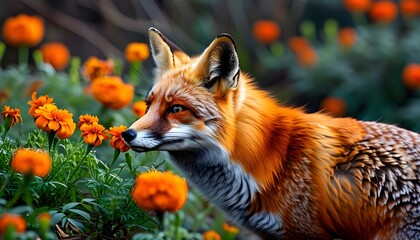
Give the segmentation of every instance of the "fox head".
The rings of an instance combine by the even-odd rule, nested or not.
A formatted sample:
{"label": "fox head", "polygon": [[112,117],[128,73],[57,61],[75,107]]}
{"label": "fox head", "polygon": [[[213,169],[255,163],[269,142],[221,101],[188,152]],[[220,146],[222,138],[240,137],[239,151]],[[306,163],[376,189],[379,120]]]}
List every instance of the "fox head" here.
{"label": "fox head", "polygon": [[146,114],[131,125],[128,130],[123,133],[123,138],[132,149],[140,152],[153,150],[170,151],[189,150],[203,148],[208,141],[225,142],[221,144],[233,145],[235,141],[222,138],[234,130],[234,113],[240,99],[239,88],[241,75],[238,58],[234,41],[228,34],[221,34],[207,47],[201,55],[194,57],[190,57],[155,28],[149,28],[150,44],[153,58],[156,64],[154,85],[147,95],[145,100],[148,106]]}

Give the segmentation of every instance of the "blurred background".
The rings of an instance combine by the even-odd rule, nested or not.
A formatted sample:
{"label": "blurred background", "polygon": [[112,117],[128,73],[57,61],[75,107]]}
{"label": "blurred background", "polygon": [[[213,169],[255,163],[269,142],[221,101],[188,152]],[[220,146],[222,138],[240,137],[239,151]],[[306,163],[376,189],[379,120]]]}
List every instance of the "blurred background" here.
{"label": "blurred background", "polygon": [[[419,66],[420,58],[420,26],[418,21],[420,9],[418,0],[371,0],[249,0],[235,1],[213,0],[179,0],[175,1],[133,0],[36,0],[27,1],[2,0],[0,15],[1,22],[12,16],[22,13],[41,16],[45,25],[45,35],[41,43],[56,41],[64,43],[69,49],[72,55],[80,58],[83,64],[91,55],[101,59],[114,58],[124,59],[124,50],[130,42],[148,42],[147,32],[149,27],[156,27],[190,55],[199,54],[219,33],[230,33],[236,41],[242,70],[251,74],[262,88],[269,90],[281,101],[290,106],[303,106],[310,112],[323,110],[337,116],[353,116],[361,119],[393,123],[420,132]],[[17,48],[8,48],[1,64],[5,67],[17,63]],[[143,61],[142,78],[150,78],[154,64],[150,57]],[[129,64],[123,64],[122,74],[129,72]],[[146,89],[151,79],[147,84],[140,86]],[[31,53],[38,48],[33,46]]]}

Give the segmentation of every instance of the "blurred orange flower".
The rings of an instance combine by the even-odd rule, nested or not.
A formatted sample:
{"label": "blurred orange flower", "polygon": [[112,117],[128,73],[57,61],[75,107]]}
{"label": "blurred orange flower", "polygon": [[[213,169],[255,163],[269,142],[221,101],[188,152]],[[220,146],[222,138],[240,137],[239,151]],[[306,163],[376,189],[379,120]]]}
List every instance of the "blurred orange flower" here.
{"label": "blurred orange flower", "polygon": [[19,122],[23,123],[22,122],[22,118],[20,114],[20,109],[17,108],[11,109],[10,106],[6,106],[8,105],[4,106],[3,110],[0,115],[3,117],[3,120],[7,120],[5,119],[9,117],[11,118],[11,123],[10,127],[13,127],[13,125]]}
{"label": "blurred orange flower", "polygon": [[336,97],[326,97],[321,103],[321,109],[328,113],[332,114],[334,116],[343,116],[346,112],[346,105],[345,101],[340,98]]}
{"label": "blurred orange flower", "polygon": [[343,28],[339,30],[338,35],[338,41],[342,47],[348,48],[352,47],[357,40],[357,34],[354,28]]}
{"label": "blurred orange flower", "polygon": [[11,168],[16,172],[24,174],[32,174],[36,176],[43,177],[47,176],[51,168],[51,160],[49,154],[40,150],[31,149],[25,148],[20,148],[15,151],[11,161]]}
{"label": "blurred orange flower", "polygon": [[133,199],[138,206],[144,210],[167,211],[176,211],[182,208],[187,199],[188,191],[186,180],[170,172],[164,172],[152,171],[141,174],[137,178],[132,193]]}
{"label": "blurred orange flower", "polygon": [[259,42],[263,44],[270,44],[278,40],[280,36],[281,30],[280,26],[274,21],[272,20],[259,20],[254,23],[254,24],[252,28],[253,35],[255,39]]}
{"label": "blurred orange flower", "polygon": [[368,11],[371,5],[371,0],[344,0],[343,2],[346,9],[351,12],[358,13],[362,13]]}
{"label": "blurred orange flower", "polygon": [[371,7],[369,11],[369,15],[372,20],[378,23],[382,23],[386,24],[391,22],[395,20],[398,14],[398,11],[396,3],[392,1],[388,0],[385,0],[381,1],[373,2]]}
{"label": "blurred orange flower", "polygon": [[235,234],[235,235],[239,233],[239,228],[235,226],[231,225],[228,223],[223,223],[223,227],[224,231],[228,233]]}
{"label": "blurred orange flower", "polygon": [[315,66],[318,61],[318,55],[315,49],[311,47],[309,49],[308,47],[305,51],[301,51],[295,56],[297,56],[297,60],[299,65],[305,68],[310,68],[314,66]]}
{"label": "blurred orange flower", "polygon": [[402,76],[404,84],[409,88],[413,89],[420,88],[420,64],[412,63],[407,65],[406,65],[404,69],[403,70]]}
{"label": "blurred orange flower", "polygon": [[93,97],[104,105],[109,108],[116,109],[120,109],[130,104],[133,98],[134,94],[134,89],[133,85],[123,82],[120,77],[115,76],[113,77],[105,77],[97,78],[92,84],[91,89]]}
{"label": "blurred orange flower", "polygon": [[113,75],[114,69],[114,62],[111,60],[101,60],[96,57],[91,57],[87,59],[83,65],[83,74],[86,79],[92,81],[100,77],[110,76]]}
{"label": "blurred orange flower", "polygon": [[145,101],[139,100],[134,103],[132,107],[132,111],[137,115],[135,116],[141,117],[145,114],[147,109],[147,105]]}
{"label": "blurred orange flower", "polygon": [[26,230],[26,223],[23,217],[22,216],[10,213],[3,213],[0,217],[0,235],[2,235],[6,233],[6,230],[8,226],[13,226],[16,232],[21,233],[25,232]]}
{"label": "blurred orange flower", "polygon": [[216,231],[212,230],[207,230],[209,231],[204,232],[202,236],[202,239],[205,240],[222,240],[221,236]]}
{"label": "blurred orange flower", "polygon": [[134,42],[129,44],[128,44],[125,50],[125,57],[127,61],[131,63],[133,62],[140,61],[140,62],[146,60],[149,56],[150,55],[149,51],[148,46],[146,43]]}
{"label": "blurred orange flower", "polygon": [[28,103],[30,106],[30,108],[28,112],[31,116],[35,117],[39,116],[34,112],[40,107],[46,104],[50,104],[54,105],[56,103],[53,103],[53,98],[52,98],[47,95],[40,96],[39,98],[36,98],[36,92],[33,92],[32,95],[32,101],[28,101]]}
{"label": "blurred orange flower", "polygon": [[420,14],[420,1],[418,0],[400,0],[399,6],[400,8],[401,14],[405,16],[415,16],[419,14]]}
{"label": "blurred orange flower", "polygon": [[130,148],[130,147],[126,145],[122,137],[121,133],[128,129],[127,128],[127,127],[123,125],[122,125],[118,127],[117,126],[111,127],[108,132],[112,137],[110,143],[110,144],[113,148],[118,149],[122,152],[125,152],[129,150]]}
{"label": "blurred orange flower", "polygon": [[43,212],[41,213],[37,216],[37,220],[40,222],[42,221],[46,221],[50,222],[52,218],[52,216],[47,212]]}
{"label": "blurred orange flower", "polygon": [[108,139],[108,137],[106,134],[105,128],[100,124],[94,121],[91,125],[85,124],[80,127],[80,131],[82,132],[82,138],[83,136],[85,142],[89,145],[98,146],[102,143],[103,140]]}
{"label": "blurred orange flower", "polygon": [[89,124],[88,125],[95,123],[93,122],[99,123],[99,120],[97,116],[89,115],[90,114],[86,114],[79,116],[79,121],[77,125],[78,127],[79,128],[85,124]]}
{"label": "blurred orange flower", "polygon": [[44,35],[44,25],[42,19],[38,16],[31,16],[24,14],[20,14],[14,17],[10,17],[5,20],[2,31],[3,37],[5,42],[10,45],[15,47],[22,46],[32,47],[40,43]]}
{"label": "blurred orange flower", "polygon": [[56,133],[57,137],[61,139],[69,138],[75,131],[76,125],[73,120],[73,114],[64,109],[57,109],[56,105],[49,104],[45,104],[35,111],[35,113],[37,116],[35,120],[35,125],[39,128],[48,133],[52,131]]}
{"label": "blurred orange flower", "polygon": [[6,101],[9,97],[9,95],[10,95],[8,90],[0,90],[0,104]]}
{"label": "blurred orange flower", "polygon": [[309,48],[311,48],[311,46],[309,42],[306,38],[297,36],[293,36],[295,37],[291,37],[288,41],[288,45],[292,52],[296,54]]}
{"label": "blurred orange flower", "polygon": [[70,52],[66,45],[62,43],[58,42],[49,42],[51,43],[47,43],[43,44],[40,48],[41,53],[42,52],[43,57],[43,61],[50,64],[58,71],[64,69],[68,65],[70,58]]}

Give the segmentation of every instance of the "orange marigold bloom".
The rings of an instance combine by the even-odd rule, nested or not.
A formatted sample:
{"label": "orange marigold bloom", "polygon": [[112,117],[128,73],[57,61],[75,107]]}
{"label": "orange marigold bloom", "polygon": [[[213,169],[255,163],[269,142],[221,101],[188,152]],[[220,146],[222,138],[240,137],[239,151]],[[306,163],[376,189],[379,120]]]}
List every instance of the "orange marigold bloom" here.
{"label": "orange marigold bloom", "polygon": [[404,69],[403,68],[402,78],[405,85],[409,88],[416,89],[416,88],[420,88],[420,64],[411,63],[411,64],[406,65]]}
{"label": "orange marigold bloom", "polygon": [[223,227],[224,231],[228,233],[235,234],[235,235],[239,233],[239,228],[235,226],[231,225],[228,223],[223,223]]}
{"label": "orange marigold bloom", "polygon": [[113,74],[114,70],[114,62],[111,60],[101,60],[95,57],[91,57],[87,59],[83,65],[83,74],[86,79],[92,81],[100,77],[110,76]]}
{"label": "orange marigold bloom", "polygon": [[47,176],[51,168],[51,162],[50,155],[47,153],[39,150],[20,148],[15,151],[11,161],[11,168],[16,172],[24,174],[29,174],[31,173],[36,176],[43,177]]}
{"label": "orange marigold bloom", "polygon": [[134,62],[139,61],[143,61],[145,60],[149,57],[150,53],[148,47],[149,46],[145,43],[135,42],[128,44],[125,50],[125,57],[127,61],[131,63]]}
{"label": "orange marigold bloom", "polygon": [[280,36],[281,30],[279,26],[275,21],[271,20],[259,20],[254,23],[254,24],[252,29],[254,38],[261,43],[266,44],[270,44],[276,41]]}
{"label": "orange marigold bloom", "polygon": [[79,121],[77,125],[78,127],[79,128],[85,124],[93,124],[94,122],[99,123],[99,120],[97,116],[89,115],[90,114],[86,114],[79,116]]}
{"label": "orange marigold bloom", "polygon": [[315,49],[311,47],[311,48],[306,49],[305,51],[301,51],[298,53],[297,54],[297,60],[299,65],[306,68],[310,68],[314,66],[318,61],[318,57],[317,53]]}
{"label": "orange marigold bloom", "polygon": [[338,35],[338,41],[343,47],[348,48],[352,47],[357,40],[357,34],[354,28],[343,28],[339,30]]}
{"label": "orange marigold bloom", "polygon": [[35,117],[39,116],[34,112],[40,107],[46,104],[52,104],[54,105],[56,103],[53,103],[53,98],[50,97],[46,95],[41,96],[38,98],[36,98],[36,92],[33,92],[32,95],[32,101],[28,101],[28,103],[30,106],[29,112],[28,112],[31,116]]}
{"label": "orange marigold bloom", "polygon": [[382,0],[384,1],[378,1],[373,3],[369,12],[369,15],[372,20],[379,23],[389,23],[395,20],[398,14],[397,4],[392,1],[386,0]]}
{"label": "orange marigold bloom", "polygon": [[145,101],[143,101],[139,100],[141,101],[137,101],[133,104],[132,109],[132,111],[137,115],[135,116],[142,117],[144,115],[145,115],[147,109],[147,105]]}
{"label": "orange marigold bloom", "polygon": [[74,133],[76,126],[73,120],[73,114],[64,109],[57,109],[56,105],[49,104],[45,104],[35,111],[36,115],[38,116],[35,120],[35,125],[39,128],[48,133],[49,132],[54,131],[59,139],[63,139],[68,138]]}
{"label": "orange marigold bloom", "polygon": [[43,212],[41,213],[37,216],[37,220],[40,221],[45,221],[50,222],[52,218],[52,216],[47,212]]}
{"label": "orange marigold bloom", "polygon": [[334,97],[326,97],[321,103],[321,109],[325,110],[324,111],[329,113],[335,116],[343,116],[346,112],[346,105],[345,101],[340,98]]}
{"label": "orange marigold bloom", "polygon": [[2,235],[6,233],[6,230],[8,226],[12,226],[14,227],[16,232],[21,233],[25,232],[26,230],[26,223],[23,217],[19,215],[8,213],[3,213],[0,217],[0,235]]}
{"label": "orange marigold bloom", "polygon": [[292,52],[296,53],[295,54],[308,49],[309,48],[311,48],[311,46],[309,42],[306,38],[297,36],[293,36],[295,37],[291,37],[288,41],[288,45]]}
{"label": "orange marigold bloom", "polygon": [[130,147],[126,145],[122,137],[121,133],[128,129],[127,128],[127,127],[123,125],[122,125],[118,127],[117,126],[111,127],[108,132],[112,137],[110,143],[110,144],[113,148],[118,149],[122,152],[125,152],[129,150],[130,148]]}
{"label": "orange marigold bloom", "polygon": [[221,236],[216,231],[212,230],[207,230],[209,231],[204,232],[202,236],[203,240],[222,240]]}
{"label": "orange marigold bloom", "polygon": [[11,109],[10,106],[6,106],[8,105],[4,106],[2,113],[1,111],[1,115],[5,121],[6,119],[6,118],[10,117],[12,121],[10,127],[13,127],[13,125],[19,122],[23,123],[22,122],[22,118],[20,114],[20,109],[17,108]]}
{"label": "orange marigold bloom", "polygon": [[176,211],[182,208],[186,201],[187,200],[188,188],[186,180],[170,172],[164,172],[152,171],[141,174],[137,178],[132,193],[133,199],[138,206],[144,210],[167,211]]}
{"label": "orange marigold bloom", "polygon": [[49,42],[51,43],[47,43],[43,44],[40,48],[41,53],[42,52],[43,57],[43,61],[50,64],[58,71],[64,69],[68,65],[70,58],[70,52],[66,45],[62,43],[58,42]]}
{"label": "orange marigold bloom", "polygon": [[104,105],[109,108],[116,109],[120,109],[130,104],[133,98],[134,94],[134,86],[130,84],[123,82],[120,77],[115,76],[113,77],[104,77],[98,78],[92,83],[92,87],[91,89],[93,97]]}
{"label": "orange marigold bloom", "polygon": [[420,1],[418,0],[401,0],[399,4],[401,13],[405,16],[415,16],[419,14],[420,12]]}
{"label": "orange marigold bloom", "polygon": [[37,16],[31,16],[24,14],[19,14],[18,16],[12,17],[7,18],[3,25],[2,33],[5,42],[10,45],[15,47],[22,46],[32,47],[40,43],[44,35],[44,26],[43,22],[41,18]]}
{"label": "orange marigold bloom", "polygon": [[100,124],[96,122],[93,123],[89,125],[85,124],[80,127],[81,132],[85,142],[89,145],[99,146],[102,142],[104,140],[108,138],[106,134],[105,128]]}
{"label": "orange marigold bloom", "polygon": [[0,90],[0,104],[4,102],[8,99],[10,94],[9,95],[9,91],[5,90]]}
{"label": "orange marigold bloom", "polygon": [[344,0],[343,2],[346,9],[351,12],[357,13],[361,13],[365,12],[370,8],[371,4],[371,0]]}

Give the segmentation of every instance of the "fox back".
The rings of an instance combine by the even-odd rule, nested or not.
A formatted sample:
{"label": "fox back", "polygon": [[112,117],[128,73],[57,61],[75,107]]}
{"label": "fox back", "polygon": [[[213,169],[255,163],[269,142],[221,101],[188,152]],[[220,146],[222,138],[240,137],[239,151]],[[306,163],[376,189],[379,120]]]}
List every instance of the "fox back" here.
{"label": "fox back", "polygon": [[157,30],[152,27],[149,31],[151,49],[156,65],[154,84],[146,98],[148,109],[145,115],[131,125],[123,136],[128,145],[136,152],[156,150],[167,152],[171,160],[208,200],[223,211],[231,220],[253,231],[266,239],[420,239],[420,135],[395,126],[373,122],[364,122],[349,118],[334,118],[321,113],[306,114],[302,109],[282,106],[266,92],[257,88],[250,77],[240,71],[234,40],[227,34],[219,35],[199,56],[190,57]]}

